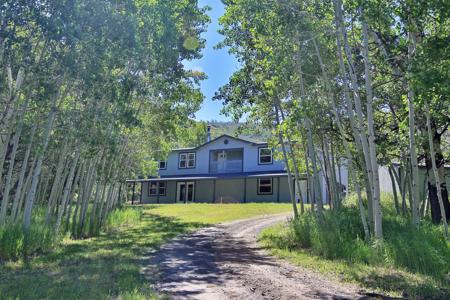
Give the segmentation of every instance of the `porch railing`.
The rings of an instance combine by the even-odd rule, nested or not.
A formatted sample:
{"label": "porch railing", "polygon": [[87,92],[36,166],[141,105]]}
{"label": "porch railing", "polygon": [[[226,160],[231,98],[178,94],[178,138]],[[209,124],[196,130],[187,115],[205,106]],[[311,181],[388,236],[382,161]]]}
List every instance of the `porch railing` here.
{"label": "porch railing", "polygon": [[222,162],[214,161],[210,161],[210,173],[238,173],[242,172],[242,160],[226,160]]}

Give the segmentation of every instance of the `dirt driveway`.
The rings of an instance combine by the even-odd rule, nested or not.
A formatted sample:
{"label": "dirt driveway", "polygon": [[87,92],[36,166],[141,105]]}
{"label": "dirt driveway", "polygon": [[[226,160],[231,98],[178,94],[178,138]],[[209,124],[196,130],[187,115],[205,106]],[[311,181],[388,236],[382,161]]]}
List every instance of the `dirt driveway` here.
{"label": "dirt driveway", "polygon": [[154,266],[159,266],[159,273],[146,273],[151,278],[158,278],[154,285],[155,290],[161,294],[165,294],[174,299],[356,299],[367,298],[358,294],[358,287],[333,281],[309,270],[298,268],[271,256],[257,245],[256,237],[261,230],[276,223],[287,220],[289,215],[266,216],[227,223],[199,230],[193,234],[185,235],[163,246],[152,259],[147,270],[155,270]]}

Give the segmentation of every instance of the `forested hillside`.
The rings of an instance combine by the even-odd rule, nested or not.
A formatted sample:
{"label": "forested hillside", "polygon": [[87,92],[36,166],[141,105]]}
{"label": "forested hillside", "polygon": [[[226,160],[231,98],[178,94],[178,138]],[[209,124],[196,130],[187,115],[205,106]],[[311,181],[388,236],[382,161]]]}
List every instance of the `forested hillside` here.
{"label": "forested hillside", "polygon": [[252,141],[256,141],[265,142],[270,136],[270,132],[263,131],[258,127],[254,126],[254,124],[250,124],[235,122],[221,122],[212,120],[207,122],[211,127],[211,133],[213,138],[225,134],[242,138],[247,139]]}

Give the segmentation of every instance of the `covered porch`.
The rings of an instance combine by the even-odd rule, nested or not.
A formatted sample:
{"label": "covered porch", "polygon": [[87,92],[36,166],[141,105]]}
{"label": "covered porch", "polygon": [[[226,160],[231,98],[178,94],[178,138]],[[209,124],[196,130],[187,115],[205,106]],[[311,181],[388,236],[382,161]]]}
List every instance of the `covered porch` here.
{"label": "covered porch", "polygon": [[[131,190],[134,190],[131,203],[188,203],[192,202],[211,203],[234,203],[257,202],[290,202],[289,187],[287,172],[275,172],[273,173],[223,174],[218,174],[203,176],[166,177],[134,180],[128,180]],[[302,180],[302,194],[306,192],[306,180]]]}

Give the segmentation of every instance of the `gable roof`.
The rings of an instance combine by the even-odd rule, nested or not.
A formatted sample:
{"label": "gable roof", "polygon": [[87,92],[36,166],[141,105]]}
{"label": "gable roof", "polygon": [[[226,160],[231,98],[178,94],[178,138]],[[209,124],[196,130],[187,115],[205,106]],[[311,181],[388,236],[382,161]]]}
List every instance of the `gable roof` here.
{"label": "gable roof", "polygon": [[196,147],[184,148],[172,149],[172,151],[182,151],[197,150],[218,140],[224,137],[238,141],[251,144],[256,146],[259,145],[267,145],[267,142],[256,142],[241,138],[237,137],[234,137],[227,134],[223,134],[203,144]]}

